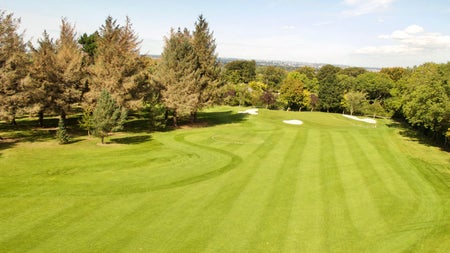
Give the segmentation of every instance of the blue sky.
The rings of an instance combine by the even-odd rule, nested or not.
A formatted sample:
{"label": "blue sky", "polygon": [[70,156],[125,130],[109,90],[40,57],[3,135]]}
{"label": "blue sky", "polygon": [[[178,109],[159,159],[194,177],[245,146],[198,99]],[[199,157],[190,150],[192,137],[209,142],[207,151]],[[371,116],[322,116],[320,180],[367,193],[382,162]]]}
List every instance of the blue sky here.
{"label": "blue sky", "polygon": [[163,37],[167,35],[171,27],[185,27],[192,29],[199,14],[203,14],[214,32],[219,56],[249,59],[284,60],[319,63],[344,64],[354,66],[377,67],[400,66],[408,67],[431,61],[440,63],[450,61],[450,0],[326,0],[244,0],[210,1],[194,0],[187,1],[169,0],[162,1],[116,0],[101,1],[35,0],[0,0],[0,9],[11,12],[22,20],[21,28],[26,30],[25,37],[34,41],[40,37],[45,28],[55,39],[59,32],[60,18],[65,17],[76,26],[78,34],[95,32],[103,23],[106,17],[110,15],[123,25],[126,15],[130,17],[134,28],[142,41],[141,48],[142,53],[160,54],[163,47]]}

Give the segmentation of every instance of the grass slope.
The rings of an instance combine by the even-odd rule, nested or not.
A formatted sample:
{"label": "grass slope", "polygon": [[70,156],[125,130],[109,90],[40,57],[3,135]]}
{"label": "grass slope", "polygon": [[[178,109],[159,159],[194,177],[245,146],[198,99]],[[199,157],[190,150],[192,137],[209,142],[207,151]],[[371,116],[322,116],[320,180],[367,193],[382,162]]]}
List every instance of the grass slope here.
{"label": "grass slope", "polygon": [[[380,121],[376,126],[347,119],[338,114],[285,112],[261,110],[259,115],[242,116],[228,111],[237,108],[218,108],[199,115],[211,125],[206,128],[183,129],[150,135],[142,132],[115,135],[111,145],[99,146],[97,139],[80,138],[70,145],[59,145],[47,135],[40,139],[31,138],[22,132],[23,141],[15,143],[0,143],[0,252],[405,252],[449,252],[450,245],[450,154],[438,149],[420,144],[400,135],[401,130],[388,121]],[[281,122],[287,119],[301,119],[305,124],[296,127]],[[3,131],[2,136],[19,134]]]}

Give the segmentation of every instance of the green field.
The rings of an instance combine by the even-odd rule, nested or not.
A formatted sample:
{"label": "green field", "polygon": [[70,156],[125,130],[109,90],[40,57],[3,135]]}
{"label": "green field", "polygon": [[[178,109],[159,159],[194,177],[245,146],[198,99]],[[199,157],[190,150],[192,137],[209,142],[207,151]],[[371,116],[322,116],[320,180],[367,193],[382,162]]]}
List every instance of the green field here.
{"label": "green field", "polygon": [[[15,132],[2,125],[0,147],[0,252],[450,252],[450,153],[406,137],[400,125],[382,119],[375,125],[348,119],[338,114],[260,110],[259,115],[236,114],[237,108],[223,107],[201,113],[200,120],[209,123],[207,127],[187,128],[149,134],[136,127],[131,132],[114,134],[107,145],[98,145],[99,139],[78,136],[70,145],[60,145],[41,130]],[[288,125],[281,122],[288,119],[303,120],[303,125]],[[15,142],[7,136],[20,136],[21,141]],[[129,122],[129,129],[141,123]]]}

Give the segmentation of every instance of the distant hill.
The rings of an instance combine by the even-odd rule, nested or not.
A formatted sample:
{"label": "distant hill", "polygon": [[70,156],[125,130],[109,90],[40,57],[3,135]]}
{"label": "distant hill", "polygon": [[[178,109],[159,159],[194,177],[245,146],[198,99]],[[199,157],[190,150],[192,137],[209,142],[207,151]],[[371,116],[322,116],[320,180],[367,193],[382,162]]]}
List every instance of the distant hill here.
{"label": "distant hill", "polygon": [[[325,65],[327,65],[327,63],[314,63],[302,62],[292,61],[270,60],[255,60],[257,66],[276,66],[291,70],[304,66],[309,66],[318,69]],[[219,60],[222,64],[224,64],[237,60],[250,60],[248,59],[232,58],[220,57]],[[380,68],[377,68],[363,67],[369,71],[377,72],[380,71]],[[352,67],[353,66],[343,65],[338,65],[332,64],[332,65],[344,68]],[[161,57],[160,55],[148,55],[151,57],[157,59]],[[254,59],[249,59],[252,60]]]}

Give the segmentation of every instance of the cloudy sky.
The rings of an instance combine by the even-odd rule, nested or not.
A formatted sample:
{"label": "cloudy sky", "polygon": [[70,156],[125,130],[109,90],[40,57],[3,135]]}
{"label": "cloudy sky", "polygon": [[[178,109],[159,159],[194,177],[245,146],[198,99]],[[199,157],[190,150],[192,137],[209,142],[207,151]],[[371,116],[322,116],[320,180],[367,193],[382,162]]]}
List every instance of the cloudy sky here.
{"label": "cloudy sky", "polygon": [[60,20],[63,16],[75,25],[79,35],[94,32],[103,24],[106,17],[110,15],[123,25],[126,16],[130,16],[134,29],[142,40],[141,53],[160,54],[163,47],[163,37],[167,35],[170,28],[185,27],[192,29],[195,21],[199,14],[203,14],[214,32],[219,56],[249,59],[284,60],[319,63],[343,64],[362,67],[412,66],[431,61],[440,63],[450,61],[450,0],[251,0],[228,0],[224,1],[206,0],[166,0],[162,1],[142,0],[129,0],[125,1],[113,0],[104,1],[72,0],[0,0],[0,9],[12,12],[22,20],[21,28],[25,30],[25,37],[34,41],[46,30],[53,36],[58,37]]}

